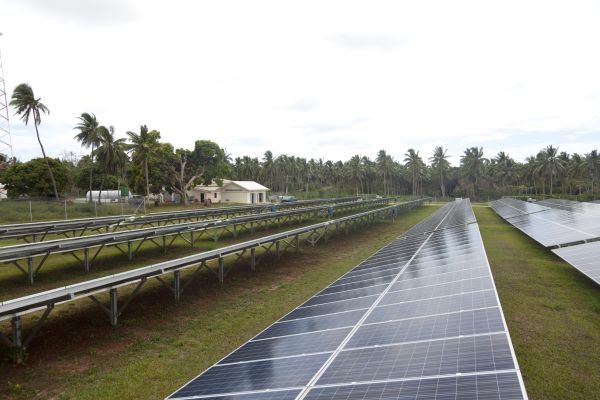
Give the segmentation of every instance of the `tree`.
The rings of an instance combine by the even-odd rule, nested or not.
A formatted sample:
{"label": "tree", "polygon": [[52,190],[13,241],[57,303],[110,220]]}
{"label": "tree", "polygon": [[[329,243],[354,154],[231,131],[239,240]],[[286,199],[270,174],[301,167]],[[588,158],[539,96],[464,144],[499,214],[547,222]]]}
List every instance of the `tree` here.
{"label": "tree", "polygon": [[594,195],[596,186],[595,183],[598,178],[600,171],[600,154],[597,150],[593,150],[586,155],[584,163],[585,167],[588,171],[591,177],[591,190],[592,196]]}
{"label": "tree", "polygon": [[93,202],[92,195],[93,169],[94,157],[94,149],[100,145],[101,137],[101,131],[105,131],[106,128],[99,126],[96,116],[92,113],[83,113],[78,118],[81,122],[73,129],[78,129],[80,133],[75,136],[76,140],[81,143],[82,146],[86,148],[91,148],[90,156],[90,160],[92,164],[92,168],[90,168],[89,187],[89,202]]}
{"label": "tree", "polygon": [[[194,149],[189,156],[189,164],[194,176],[194,180],[199,180],[202,184],[209,185],[214,180],[220,184],[223,178],[231,175],[231,167],[228,161],[228,157],[224,150],[215,142],[208,140],[196,140]],[[258,166],[258,161],[256,158],[256,163]]]}
{"label": "tree", "polygon": [[558,157],[558,148],[553,147],[553,145],[550,145],[543,149],[540,153],[541,162],[538,167],[540,170],[542,172],[549,176],[550,182],[550,195],[554,194],[553,193],[553,186],[554,176],[561,172],[565,169],[565,161]]}
{"label": "tree", "polygon": [[[44,197],[51,196],[56,191],[62,193],[66,189],[68,182],[68,171],[66,166],[61,163],[58,159],[50,158],[46,159],[42,158],[36,158],[24,163],[16,162],[11,164],[2,174],[2,180],[5,185],[10,197],[18,197],[24,195],[35,197]],[[53,169],[56,180],[50,185],[47,178],[47,172],[48,164]]]}
{"label": "tree", "polygon": [[385,196],[390,193],[386,178],[389,176],[393,163],[393,158],[387,154],[385,150],[380,150],[377,155],[376,162],[377,167],[378,171],[383,177],[383,192]]}
{"label": "tree", "polygon": [[433,169],[439,174],[440,182],[440,188],[442,197],[445,197],[445,189],[446,189],[444,180],[445,174],[451,164],[446,160],[450,157],[447,154],[447,150],[440,146],[436,146],[433,155],[429,160]]}
{"label": "tree", "polygon": [[485,164],[488,160],[483,157],[483,148],[479,147],[472,147],[466,149],[461,157],[461,166],[464,174],[471,184],[471,194],[474,198],[480,178],[483,174]]}
{"label": "tree", "polygon": [[49,114],[49,109],[41,102],[41,98],[35,98],[34,93],[30,85],[23,83],[15,88],[9,105],[16,108],[16,115],[20,115],[22,121],[27,125],[31,116],[33,116],[34,123],[37,139],[41,149],[46,166],[48,170],[54,191],[55,200],[59,200],[59,196],[55,179],[39,135],[38,125],[41,123],[41,113]]}
{"label": "tree", "polygon": [[[97,151],[96,158],[102,165],[105,177],[108,173],[114,175],[118,173],[120,178],[123,174],[123,171],[127,162],[127,144],[125,138],[115,139],[114,128],[115,127],[111,126],[107,129],[100,126],[99,133],[99,144]],[[104,179],[103,177],[98,198],[99,202],[100,201]]]}
{"label": "tree", "polygon": [[364,167],[361,161],[360,155],[355,155],[348,161],[346,166],[350,180],[354,183],[357,196],[359,193],[359,185],[362,192],[362,184],[364,177]]}
{"label": "tree", "polygon": [[414,197],[417,193],[419,179],[423,172],[425,165],[419,155],[419,151],[415,151],[415,150],[411,148],[405,153],[405,157],[404,161],[407,167],[411,174],[412,178],[412,193]]}
{"label": "tree", "polygon": [[150,192],[149,173],[149,162],[150,158],[157,154],[160,148],[159,141],[161,133],[155,130],[149,131],[146,125],[141,125],[139,134],[131,131],[126,132],[132,144],[128,145],[128,149],[132,151],[132,160],[140,165],[143,165],[145,181],[146,196],[149,196]]}

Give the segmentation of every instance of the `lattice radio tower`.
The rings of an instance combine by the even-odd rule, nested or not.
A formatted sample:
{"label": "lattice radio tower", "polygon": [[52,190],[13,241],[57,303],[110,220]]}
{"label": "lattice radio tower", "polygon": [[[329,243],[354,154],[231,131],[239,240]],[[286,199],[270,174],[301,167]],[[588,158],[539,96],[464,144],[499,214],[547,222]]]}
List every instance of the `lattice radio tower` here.
{"label": "lattice radio tower", "polygon": [[[8,97],[7,98],[4,76],[1,51],[0,52],[0,153],[8,157],[13,158],[13,152],[10,129]],[[1,31],[0,36],[2,36]]]}

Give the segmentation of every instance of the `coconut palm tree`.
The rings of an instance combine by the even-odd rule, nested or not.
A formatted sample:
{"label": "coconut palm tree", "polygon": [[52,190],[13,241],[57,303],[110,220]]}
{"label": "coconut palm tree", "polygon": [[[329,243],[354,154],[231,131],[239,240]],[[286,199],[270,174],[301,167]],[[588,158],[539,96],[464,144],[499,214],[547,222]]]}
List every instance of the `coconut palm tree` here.
{"label": "coconut palm tree", "polygon": [[405,154],[405,158],[404,160],[406,168],[410,171],[412,178],[412,193],[414,197],[417,194],[418,182],[423,173],[423,170],[425,165],[422,159],[419,155],[419,151],[415,151],[415,150],[411,148]]}
{"label": "coconut palm tree", "polygon": [[590,153],[586,154],[584,162],[585,167],[588,171],[591,177],[591,191],[593,197],[596,187],[595,183],[600,173],[600,153],[596,150],[592,150]]}
{"label": "coconut palm tree", "polygon": [[556,176],[565,169],[565,161],[558,156],[558,148],[552,146],[554,145],[550,145],[543,149],[540,153],[541,162],[538,167],[540,171],[548,175],[550,179],[550,195],[554,194],[553,193],[553,187],[554,177]]}
{"label": "coconut palm tree", "polygon": [[392,169],[394,160],[385,150],[380,150],[377,155],[376,162],[377,169],[379,174],[383,175],[383,189],[384,195],[390,194],[390,189],[388,183],[388,178]]}
{"label": "coconut palm tree", "polygon": [[449,168],[450,164],[448,160],[447,150],[440,146],[436,146],[434,150],[433,156],[429,158],[432,168],[439,174],[440,182],[440,186],[442,197],[445,197],[445,186],[444,177],[446,173]]}
{"label": "coconut palm tree", "polygon": [[[122,176],[122,173],[127,161],[127,153],[126,155],[127,145],[125,138],[115,139],[115,133],[113,125],[108,127],[110,128],[100,127],[100,138],[99,145],[96,151],[96,158],[103,166],[105,173],[110,174],[115,174],[119,171],[119,176]],[[101,185],[100,191],[98,197],[98,201],[100,201],[101,194],[103,185]],[[104,183],[104,177],[102,181]]]}
{"label": "coconut palm tree", "polygon": [[83,113],[78,118],[81,122],[74,128],[80,131],[75,137],[76,140],[81,143],[82,146],[86,148],[91,148],[90,157],[91,162],[89,188],[89,201],[93,202],[92,195],[93,172],[94,160],[94,150],[100,145],[101,137],[101,129],[106,130],[106,128],[100,126],[95,115],[92,113]]}
{"label": "coconut palm tree", "polygon": [[39,134],[38,126],[41,122],[41,113],[49,114],[49,109],[41,102],[41,98],[35,98],[34,93],[30,85],[23,83],[16,87],[11,98],[10,106],[15,107],[16,111],[15,114],[20,116],[22,121],[27,125],[31,116],[33,118],[37,139],[41,149],[46,166],[48,169],[53,186],[54,193],[57,200],[59,200],[59,197],[55,180],[52,170],[49,165],[45,150],[41,141]]}
{"label": "coconut palm tree", "polygon": [[126,132],[129,137],[129,139],[132,143],[127,148],[132,151],[132,160],[133,160],[142,164],[145,172],[146,192],[146,196],[149,196],[149,159],[158,153],[160,147],[159,143],[160,133],[154,130],[148,131],[147,125],[141,125],[139,134],[131,131]]}
{"label": "coconut palm tree", "polygon": [[475,190],[478,184],[480,176],[482,176],[485,164],[488,160],[483,157],[483,149],[480,147],[472,147],[465,150],[463,155],[461,157],[461,165],[464,171],[464,173],[472,185],[472,196],[475,197]]}
{"label": "coconut palm tree", "polygon": [[364,177],[365,172],[363,164],[362,164],[360,155],[355,155],[348,161],[346,166],[348,175],[351,181],[355,184],[356,194],[359,195],[359,185],[362,192],[362,184]]}

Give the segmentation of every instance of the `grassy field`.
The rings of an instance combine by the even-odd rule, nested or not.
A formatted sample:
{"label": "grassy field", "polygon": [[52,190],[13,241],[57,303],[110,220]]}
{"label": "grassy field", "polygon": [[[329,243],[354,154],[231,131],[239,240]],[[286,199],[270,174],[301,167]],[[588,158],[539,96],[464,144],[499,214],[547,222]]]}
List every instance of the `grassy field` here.
{"label": "grassy field", "polygon": [[16,366],[5,360],[0,363],[0,398],[111,399],[163,398],[325,286],[436,209],[438,207],[425,207],[402,215],[396,223],[382,222],[364,228],[346,237],[334,237],[326,244],[283,255],[280,261],[272,259],[258,265],[256,273],[250,273],[247,267],[235,269],[221,288],[213,279],[196,280],[185,290],[180,305],[174,305],[167,290],[152,282],[131,304],[120,320],[120,326],[113,328],[109,327],[102,311],[90,302],[71,303],[58,308],[30,347],[30,355],[25,365]]}
{"label": "grassy field", "polygon": [[[437,207],[426,207],[403,216],[396,224],[382,222],[347,237],[336,237],[327,243],[282,256],[281,260],[271,259],[259,265],[255,273],[250,273],[247,267],[236,269],[221,288],[213,279],[196,280],[185,292],[179,305],[169,300],[169,292],[154,283],[149,285],[122,316],[118,327],[110,328],[101,311],[90,303],[82,302],[60,307],[32,344],[26,365],[18,366],[0,360],[0,398],[107,399],[162,398],[237,347],[421,219]],[[600,394],[600,292],[595,284],[571,267],[503,221],[489,208],[476,203],[475,210],[527,390],[531,399],[599,399]]]}
{"label": "grassy field", "polygon": [[600,399],[600,290],[596,284],[572,267],[504,221],[490,208],[474,207],[519,364],[523,373],[526,389],[531,399]]}

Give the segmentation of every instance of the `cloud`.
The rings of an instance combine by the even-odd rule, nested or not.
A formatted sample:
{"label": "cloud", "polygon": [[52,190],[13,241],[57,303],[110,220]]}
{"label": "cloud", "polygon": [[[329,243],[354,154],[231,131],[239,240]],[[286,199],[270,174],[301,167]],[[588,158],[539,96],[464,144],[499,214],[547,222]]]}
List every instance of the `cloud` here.
{"label": "cloud", "polygon": [[348,33],[331,36],[330,40],[338,46],[344,48],[352,50],[376,50],[384,52],[390,52],[396,50],[405,46],[406,40],[397,36],[385,34],[359,34]]}
{"label": "cloud", "polygon": [[28,7],[34,10],[38,14],[52,17],[62,21],[88,27],[102,27],[122,24],[134,19],[135,13],[133,8],[129,2],[125,0],[54,0],[50,1],[44,0],[37,0],[19,1],[13,0],[13,3]]}
{"label": "cloud", "polygon": [[232,141],[232,145],[238,146],[249,147],[260,147],[264,146],[266,142],[263,138],[255,137],[240,137],[242,138],[237,138]]}
{"label": "cloud", "polygon": [[297,127],[297,128],[305,131],[304,134],[320,134],[338,131],[351,129],[355,127],[359,124],[365,121],[369,121],[369,118],[363,117],[358,117],[348,122],[342,123],[317,123],[309,124]]}
{"label": "cloud", "polygon": [[319,104],[317,100],[305,98],[307,99],[301,99],[294,102],[282,108],[287,110],[301,112],[305,112],[312,111],[318,109]]}

